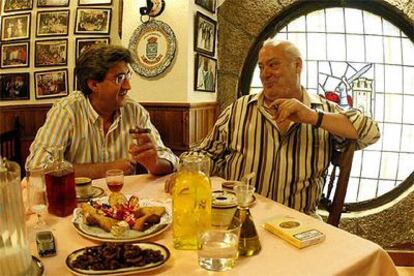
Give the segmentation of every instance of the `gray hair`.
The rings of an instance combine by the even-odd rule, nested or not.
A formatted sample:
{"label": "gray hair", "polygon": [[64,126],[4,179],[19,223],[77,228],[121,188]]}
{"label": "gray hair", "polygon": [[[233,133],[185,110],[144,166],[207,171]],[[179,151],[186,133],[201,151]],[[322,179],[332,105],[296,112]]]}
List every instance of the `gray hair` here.
{"label": "gray hair", "polygon": [[91,79],[99,82],[103,81],[108,70],[112,67],[116,65],[120,62],[132,63],[133,59],[129,50],[121,46],[113,45],[109,45],[100,43],[91,47],[82,53],[76,62],[75,73],[77,77],[78,86],[82,92],[85,96],[92,93],[86,82]]}
{"label": "gray hair", "polygon": [[280,46],[284,46],[285,48],[286,53],[293,59],[299,58],[302,59],[302,57],[300,51],[296,46],[296,45],[289,41],[285,40],[268,39],[264,41],[263,44],[262,48],[265,47],[270,46],[275,47]]}

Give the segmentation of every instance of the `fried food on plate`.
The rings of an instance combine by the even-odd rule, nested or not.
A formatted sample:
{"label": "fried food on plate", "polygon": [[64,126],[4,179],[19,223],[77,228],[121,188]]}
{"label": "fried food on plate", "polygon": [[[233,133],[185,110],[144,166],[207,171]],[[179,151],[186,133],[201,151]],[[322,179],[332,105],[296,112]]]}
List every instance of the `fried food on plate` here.
{"label": "fried food on plate", "polygon": [[119,221],[115,219],[108,217],[98,213],[98,210],[94,208],[94,207],[87,203],[81,203],[81,208],[87,220],[86,223],[89,224],[89,222],[92,222],[107,232],[110,232],[113,226],[117,224]]}

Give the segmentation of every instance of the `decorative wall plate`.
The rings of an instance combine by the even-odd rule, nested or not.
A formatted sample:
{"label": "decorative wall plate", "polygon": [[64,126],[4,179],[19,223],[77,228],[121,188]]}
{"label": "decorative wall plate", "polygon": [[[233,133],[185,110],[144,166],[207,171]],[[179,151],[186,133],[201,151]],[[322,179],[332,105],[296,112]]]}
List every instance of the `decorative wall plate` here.
{"label": "decorative wall plate", "polygon": [[157,76],[166,70],[170,66],[175,55],[176,47],[176,40],[174,32],[169,25],[161,21],[152,19],[148,22],[141,25],[136,29],[130,39],[129,48],[136,63],[132,64],[131,65],[135,72],[142,76],[150,78]]}

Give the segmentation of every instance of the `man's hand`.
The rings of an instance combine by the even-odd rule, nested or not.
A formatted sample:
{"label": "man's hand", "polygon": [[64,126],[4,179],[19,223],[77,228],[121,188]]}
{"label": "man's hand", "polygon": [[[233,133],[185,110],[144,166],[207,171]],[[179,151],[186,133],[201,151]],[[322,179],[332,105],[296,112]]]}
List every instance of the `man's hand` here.
{"label": "man's hand", "polygon": [[174,173],[170,175],[165,182],[164,186],[164,190],[167,194],[168,193],[172,194],[172,190],[175,183],[176,177],[177,177],[177,173]]}
{"label": "man's hand", "polygon": [[136,140],[136,144],[131,144],[129,147],[129,152],[131,155],[133,160],[139,163],[145,167],[145,168],[151,172],[155,170],[158,165],[159,160],[156,149],[150,133],[135,133],[131,135]]}
{"label": "man's hand", "polygon": [[288,120],[295,122],[311,124],[315,124],[317,120],[317,112],[311,109],[298,100],[294,98],[289,99],[285,99],[281,98],[283,99],[278,99],[272,102],[270,106],[271,109],[274,110],[273,118],[275,119],[276,123],[280,124]]}
{"label": "man's hand", "polygon": [[119,169],[123,171],[124,173],[124,175],[130,175],[134,173],[135,173],[135,165],[130,161],[126,159],[119,159],[112,162],[108,163],[108,167],[110,167],[110,169]]}

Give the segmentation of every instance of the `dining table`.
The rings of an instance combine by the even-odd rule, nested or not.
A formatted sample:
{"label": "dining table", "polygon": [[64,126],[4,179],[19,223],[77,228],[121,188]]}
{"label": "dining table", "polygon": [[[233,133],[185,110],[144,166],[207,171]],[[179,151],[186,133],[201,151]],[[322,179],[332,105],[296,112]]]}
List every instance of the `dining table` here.
{"label": "dining table", "polygon": [[[199,267],[197,250],[178,250],[174,248],[173,243],[171,226],[161,233],[146,240],[163,245],[170,251],[170,257],[164,265],[156,270],[138,273],[141,275],[214,275],[329,275],[399,275],[391,259],[384,249],[377,244],[330,225],[322,221],[278,203],[261,195],[255,194],[256,202],[250,208],[251,213],[258,233],[262,248],[258,255],[247,257],[239,257],[233,269],[226,272],[212,272]],[[55,238],[57,255],[49,257],[40,257],[37,251],[35,235],[38,230],[34,228],[37,217],[33,214],[26,217],[26,224],[31,253],[42,261],[45,269],[45,275],[58,276],[72,275],[66,266],[66,259],[73,251],[83,248],[102,244],[102,242],[89,239],[79,234],[72,223],[72,215],[65,217],[59,217],[49,214],[43,214],[46,224],[43,228],[52,232]],[[326,235],[326,239],[322,242],[305,248],[299,249],[265,229],[262,225],[266,219],[279,215],[287,215],[295,218],[313,227]],[[122,192],[127,195],[134,195],[142,199],[150,199],[169,204],[172,202],[171,195],[164,191],[164,184],[168,176],[159,177],[147,174],[139,175],[125,176]],[[217,177],[211,177],[212,190],[220,190],[224,179]],[[110,192],[106,186],[105,179],[93,180],[92,185],[103,188],[107,196]]]}

